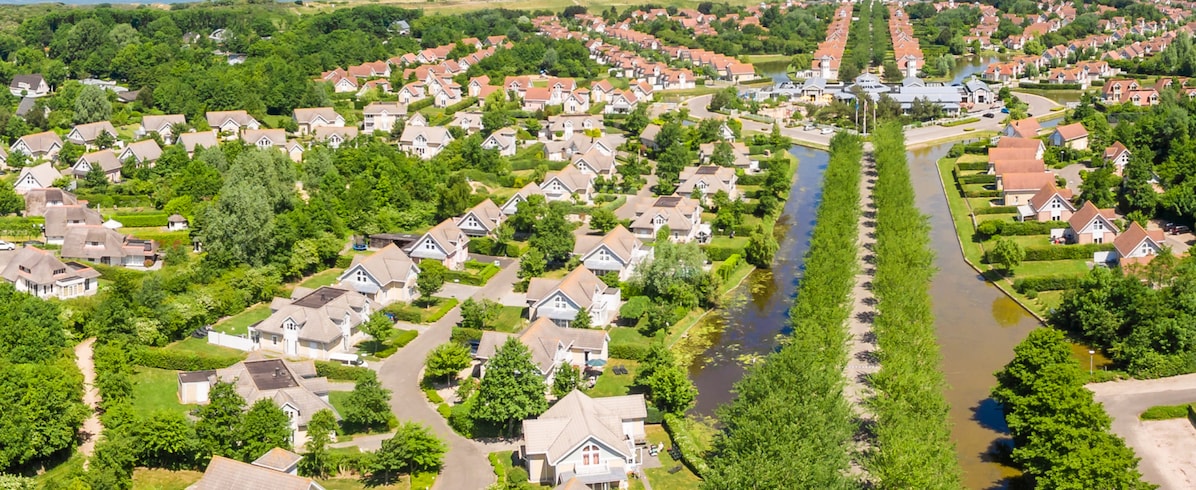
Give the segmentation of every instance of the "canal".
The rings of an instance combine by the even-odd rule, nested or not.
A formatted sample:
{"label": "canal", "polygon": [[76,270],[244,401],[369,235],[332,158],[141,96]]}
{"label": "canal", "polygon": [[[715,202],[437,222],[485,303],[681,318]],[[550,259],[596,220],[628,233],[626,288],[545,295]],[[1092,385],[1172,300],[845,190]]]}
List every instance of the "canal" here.
{"label": "canal", "polygon": [[704,317],[675,348],[682,360],[691,359],[690,374],[699,391],[695,411],[699,415],[713,415],[716,408],[732,398],[731,386],[743,376],[746,366],[775,349],[781,336],[788,333],[788,313],[794,298],[815,220],[815,213],[821,198],[822,175],[828,163],[828,152],[797,146],[793,146],[789,152],[798,159],[796,175],[783,211],[776,223],[780,246],[771,269],[754,271],[728,299],[725,308]]}

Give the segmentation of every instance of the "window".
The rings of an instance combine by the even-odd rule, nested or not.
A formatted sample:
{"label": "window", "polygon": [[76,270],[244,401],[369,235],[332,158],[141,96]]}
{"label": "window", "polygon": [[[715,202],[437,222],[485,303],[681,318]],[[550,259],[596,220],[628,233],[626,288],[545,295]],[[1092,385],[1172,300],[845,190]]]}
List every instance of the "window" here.
{"label": "window", "polygon": [[355,276],[355,280],[362,283],[367,282],[366,274],[364,270],[360,269],[356,272]]}
{"label": "window", "polygon": [[605,249],[600,249],[597,255],[598,255],[599,260],[605,261],[610,260],[610,255],[608,251],[604,248]]}
{"label": "window", "polygon": [[1104,243],[1103,242],[1103,238],[1101,237],[1096,237],[1093,239],[1093,243],[1098,244]]}
{"label": "window", "polygon": [[424,244],[423,248],[426,250],[435,250],[435,244],[430,240],[428,240],[424,242]]}
{"label": "window", "polygon": [[559,296],[554,297],[552,305],[553,309],[563,309],[567,308],[567,303],[564,298],[558,295]]}
{"label": "window", "polygon": [[271,335],[271,340],[273,345],[277,345],[278,341],[278,336],[276,335]]}
{"label": "window", "polygon": [[583,462],[582,464],[587,466],[600,464],[600,455],[598,447],[592,443],[582,448],[582,456]]}

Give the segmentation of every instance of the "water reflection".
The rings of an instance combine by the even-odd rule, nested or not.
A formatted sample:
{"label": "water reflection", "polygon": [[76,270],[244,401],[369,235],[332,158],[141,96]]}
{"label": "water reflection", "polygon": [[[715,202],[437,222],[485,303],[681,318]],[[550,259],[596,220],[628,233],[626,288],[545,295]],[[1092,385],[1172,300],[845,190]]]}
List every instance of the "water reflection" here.
{"label": "water reflection", "polygon": [[1004,295],[1001,295],[992,301],[992,316],[1000,326],[1013,326],[1018,324],[1027,317],[1032,316],[1016,302]]}

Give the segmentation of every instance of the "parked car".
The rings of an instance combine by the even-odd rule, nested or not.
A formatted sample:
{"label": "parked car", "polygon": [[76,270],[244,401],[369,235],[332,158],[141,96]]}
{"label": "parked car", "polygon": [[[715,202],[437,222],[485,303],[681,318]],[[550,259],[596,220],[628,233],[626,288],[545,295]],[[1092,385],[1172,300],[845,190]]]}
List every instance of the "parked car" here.
{"label": "parked car", "polygon": [[15,250],[15,245],[9,242],[5,241],[0,241],[0,250]]}
{"label": "parked car", "polygon": [[1192,230],[1188,226],[1180,225],[1176,225],[1172,230],[1172,234],[1181,234],[1188,233]]}
{"label": "parked car", "polygon": [[1163,226],[1163,230],[1168,233],[1172,231],[1175,228],[1176,224],[1174,223],[1168,222]]}
{"label": "parked car", "polygon": [[834,133],[834,129],[829,127],[821,129],[821,134],[832,134]]}
{"label": "parked car", "polygon": [[988,113],[983,114],[983,117],[988,118],[994,118],[995,116],[996,115],[992,112],[988,112]]}
{"label": "parked car", "polygon": [[1001,107],[1001,113],[1006,114],[1007,114],[1010,112],[1008,108],[1003,107],[1002,109]]}
{"label": "parked car", "polygon": [[816,126],[811,124],[809,125],[805,125],[803,128],[803,130],[808,131],[812,131],[816,129]]}

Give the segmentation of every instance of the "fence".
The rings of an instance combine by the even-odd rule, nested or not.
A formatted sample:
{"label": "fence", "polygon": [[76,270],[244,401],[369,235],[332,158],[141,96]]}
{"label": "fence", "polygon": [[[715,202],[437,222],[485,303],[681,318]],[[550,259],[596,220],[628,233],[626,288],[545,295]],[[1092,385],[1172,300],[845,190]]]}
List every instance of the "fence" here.
{"label": "fence", "polygon": [[250,339],[243,337],[230,335],[215,331],[208,331],[208,343],[216,345],[235,349],[248,352],[258,350],[259,346]]}

